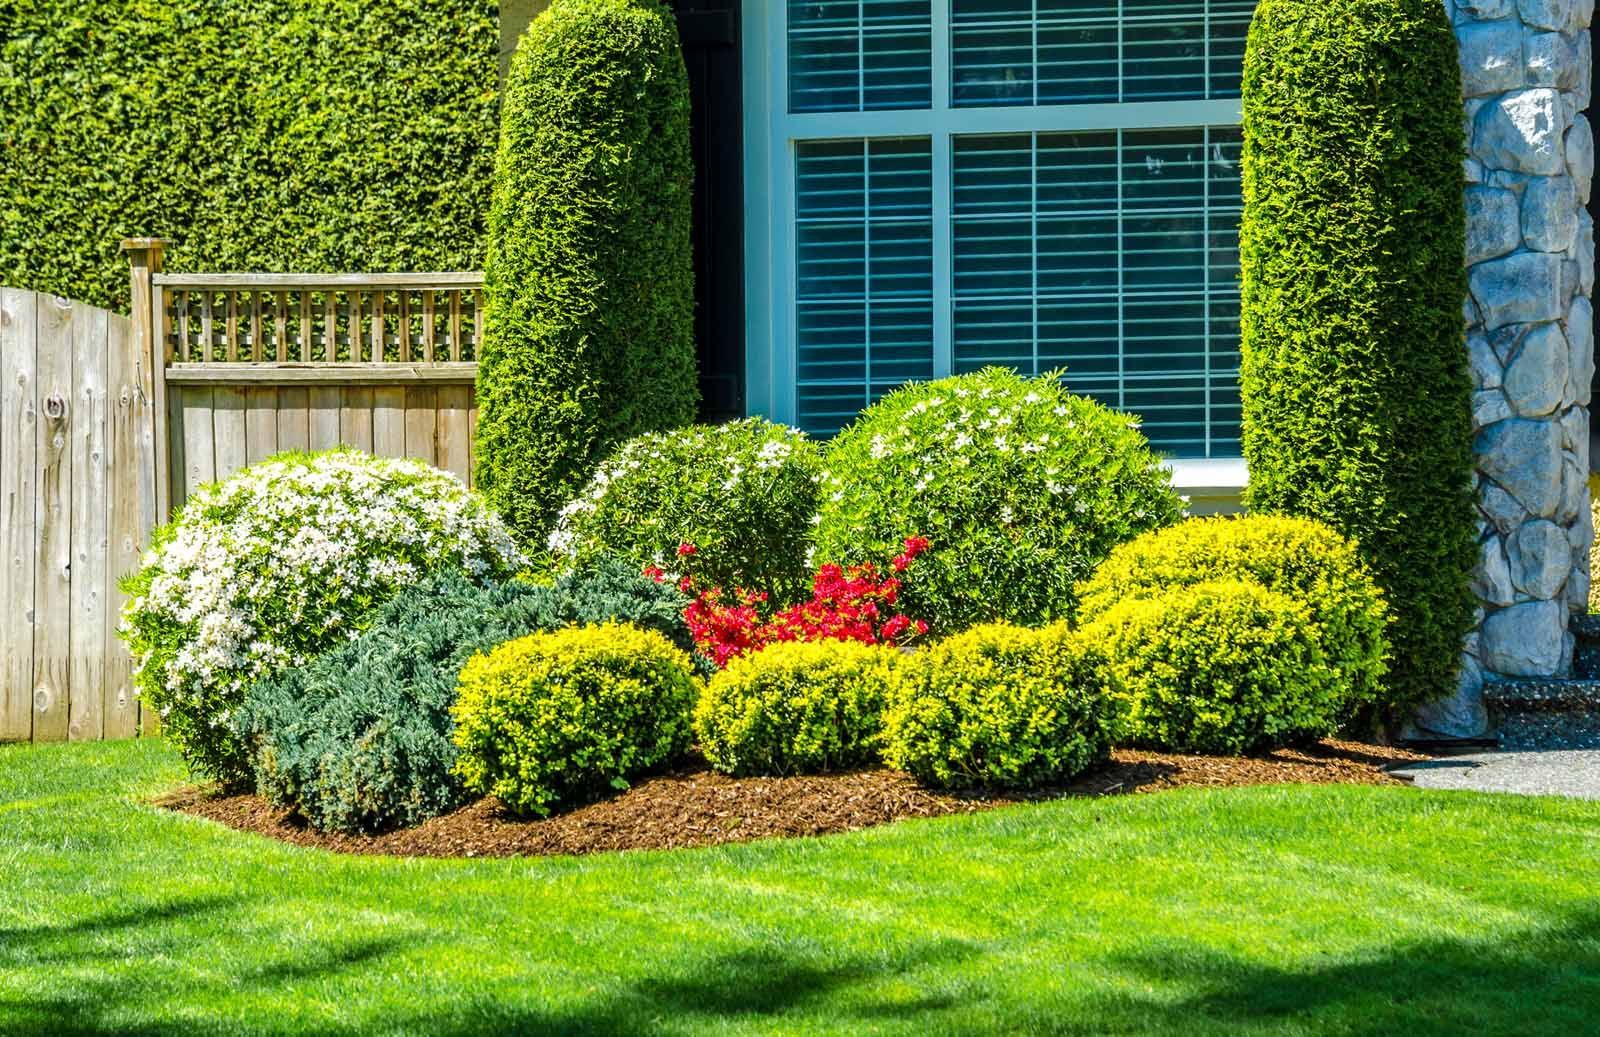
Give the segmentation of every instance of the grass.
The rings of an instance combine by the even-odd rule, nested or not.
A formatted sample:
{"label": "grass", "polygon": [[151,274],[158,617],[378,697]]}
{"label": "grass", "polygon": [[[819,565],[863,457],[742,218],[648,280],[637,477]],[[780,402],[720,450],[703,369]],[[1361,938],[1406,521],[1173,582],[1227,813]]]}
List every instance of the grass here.
{"label": "grass", "polygon": [[141,799],[181,781],[181,769],[167,746],[146,742],[0,749],[0,1034],[21,1034],[705,1034],[1317,1034],[1594,1033],[1600,1026],[1600,804],[1361,787],[1180,791],[1110,800],[1056,802],[834,837],[680,852],[497,861],[409,861],[340,857],[285,846],[144,806]]}

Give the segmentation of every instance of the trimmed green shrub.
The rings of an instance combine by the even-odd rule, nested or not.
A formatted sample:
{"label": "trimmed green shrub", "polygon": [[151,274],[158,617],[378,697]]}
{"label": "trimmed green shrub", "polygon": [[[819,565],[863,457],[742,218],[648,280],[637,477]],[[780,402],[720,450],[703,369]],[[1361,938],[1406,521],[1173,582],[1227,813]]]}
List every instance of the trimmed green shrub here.
{"label": "trimmed green shrub", "polygon": [[977,626],[913,654],[898,668],[885,721],[885,762],[935,786],[1025,787],[1069,779],[1108,755],[1117,722],[1115,703],[1104,694],[1095,658],[1083,650],[1077,637],[1064,622],[1036,630],[1000,623]]}
{"label": "trimmed green shrub", "polygon": [[1245,500],[1254,511],[1307,515],[1326,522],[1358,543],[1394,613],[1388,702],[1391,719],[1403,719],[1408,708],[1453,691],[1463,639],[1471,626],[1475,604],[1468,582],[1476,560],[1470,379],[1463,337],[1464,270],[1463,137],[1456,41],[1445,8],[1435,0],[1261,0],[1250,31],[1244,73],[1243,221],[1241,230],[1243,443],[1251,474]]}
{"label": "trimmed green shrub", "polygon": [[782,642],[736,660],[709,681],[694,713],[694,724],[701,751],[715,769],[735,775],[783,775],[829,771],[864,765],[876,759],[882,734],[884,712],[893,671],[902,654],[896,649],[844,641]]}
{"label": "trimmed green shrub", "polygon": [[692,161],[689,146],[689,93],[674,16],[654,0],[557,0],[525,32],[507,77],[489,223],[485,331],[478,372],[477,476],[482,489],[526,543],[543,542],[558,508],[577,494],[597,461],[630,436],[693,422],[697,404],[691,228]]}
{"label": "trimmed green shrub", "polygon": [[1317,629],[1322,656],[1344,686],[1343,696],[1353,709],[1383,703],[1388,662],[1388,611],[1382,595],[1352,543],[1320,521],[1283,516],[1197,518],[1142,536],[1117,548],[1080,589],[1080,619],[1086,623],[1130,598],[1154,597],[1174,588],[1227,579],[1250,580],[1305,604]]}
{"label": "trimmed green shrub", "polygon": [[630,778],[684,754],[689,745],[690,715],[699,688],[688,656],[660,634],[623,624],[609,623],[531,635],[472,658],[461,672],[458,701],[453,707],[458,773],[471,791],[495,795],[513,811],[547,817],[552,807],[627,787]]}
{"label": "trimmed green shrub", "polygon": [[1131,418],[1067,392],[1053,375],[1029,379],[1006,369],[992,369],[903,388],[884,397],[834,440],[825,456],[817,533],[817,557],[838,563],[881,562],[900,552],[905,536],[929,538],[932,548],[904,575],[903,611],[928,620],[938,631],[953,631],[984,620],[1039,622],[1072,615],[1075,588],[1119,542],[1178,520],[1182,508],[1168,475]]}
{"label": "trimmed green shrub", "polygon": [[450,714],[460,671],[466,660],[509,639],[573,624],[620,620],[651,628],[684,646],[689,638],[681,613],[688,599],[619,562],[605,560],[547,587],[514,581],[481,586],[460,572],[447,571],[402,592],[378,612],[370,630],[304,665],[252,686],[231,724],[249,750],[258,794],[295,810],[319,831],[370,832],[414,825],[460,806],[468,796],[453,770],[457,757]]}
{"label": "trimmed green shrub", "polygon": [[152,234],[172,238],[166,268],[175,271],[471,270],[481,268],[497,118],[498,6],[491,0],[276,0],[129,3],[124,0],[29,0],[0,4],[0,247],[0,283],[51,292],[100,306],[127,309],[130,277],[119,239]]}
{"label": "trimmed green shrub", "polygon": [[122,582],[129,595],[120,630],[138,665],[135,677],[142,700],[159,711],[164,732],[194,770],[231,787],[250,780],[247,753],[228,723],[250,683],[304,662],[354,636],[378,606],[435,571],[460,568],[486,581],[511,575],[523,561],[501,521],[453,476],[417,461],[378,459],[349,449],[315,454],[285,453],[196,491],[173,522],[156,530],[140,571]]}
{"label": "trimmed green shrub", "polygon": [[[597,470],[580,496],[566,504],[547,544],[565,566],[580,565],[596,555],[611,554],[693,578],[697,586],[751,589],[768,593],[775,602],[787,602],[803,596],[809,585],[808,551],[810,547],[821,453],[803,434],[756,417],[718,426],[702,426],[642,436],[629,441]],[[693,553],[679,553],[684,544],[693,546]]]}
{"label": "trimmed green shrub", "polygon": [[1114,606],[1079,631],[1114,696],[1123,701],[1127,719],[1125,735],[1132,742],[1170,751],[1230,754],[1273,748],[1298,739],[1320,737],[1332,733],[1345,706],[1345,683],[1323,659],[1318,629],[1306,605],[1251,581],[1225,580],[1178,587],[1150,597],[1135,597]]}

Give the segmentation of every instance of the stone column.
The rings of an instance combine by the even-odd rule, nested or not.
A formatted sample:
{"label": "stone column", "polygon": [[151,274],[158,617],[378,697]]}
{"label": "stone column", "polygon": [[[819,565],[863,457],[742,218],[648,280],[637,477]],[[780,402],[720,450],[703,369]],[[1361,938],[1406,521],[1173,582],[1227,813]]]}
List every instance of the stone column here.
{"label": "stone column", "polygon": [[1459,43],[1469,144],[1465,196],[1470,297],[1465,309],[1472,372],[1481,554],[1473,585],[1481,601],[1478,628],[1469,636],[1458,694],[1423,711],[1418,726],[1435,734],[1468,735],[1484,731],[1481,685],[1492,677],[1548,677],[1570,675],[1573,646],[1568,617],[1587,603],[1590,527],[1588,486],[1590,385],[1594,370],[1592,291],[1595,277],[1594,226],[1586,211],[1594,165],[1594,139],[1584,111],[1589,105],[1593,0],[1447,0]]}

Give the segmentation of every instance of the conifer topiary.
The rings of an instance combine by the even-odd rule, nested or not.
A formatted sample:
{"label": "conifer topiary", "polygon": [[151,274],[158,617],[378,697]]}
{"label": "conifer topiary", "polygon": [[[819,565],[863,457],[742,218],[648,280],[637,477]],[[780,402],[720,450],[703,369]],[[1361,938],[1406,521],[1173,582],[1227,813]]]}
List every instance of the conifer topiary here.
{"label": "conifer topiary", "polygon": [[1463,639],[1475,611],[1468,580],[1476,557],[1470,383],[1464,333],[1463,137],[1457,47],[1445,8],[1436,0],[1261,0],[1250,31],[1243,78],[1242,371],[1244,449],[1250,472],[1246,502],[1251,509],[1320,518],[1355,541],[1394,610],[1390,720],[1453,690]]}
{"label": "conifer topiary", "polygon": [[506,79],[489,225],[484,340],[479,359],[478,485],[526,543],[542,542],[557,509],[579,492],[599,458],[637,434],[691,423],[697,407],[691,229],[692,166],[687,78],[673,15],[654,0],[557,0],[524,34]]}

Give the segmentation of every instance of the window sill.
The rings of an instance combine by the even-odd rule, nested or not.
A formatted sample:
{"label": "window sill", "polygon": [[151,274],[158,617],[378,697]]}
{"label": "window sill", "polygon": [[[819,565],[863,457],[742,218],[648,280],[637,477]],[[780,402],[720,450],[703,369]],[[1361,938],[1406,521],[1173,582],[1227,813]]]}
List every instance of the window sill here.
{"label": "window sill", "polygon": [[1242,512],[1241,496],[1247,481],[1247,471],[1244,459],[1170,459],[1165,462],[1172,474],[1172,484],[1179,493],[1189,499],[1189,512],[1194,515],[1228,514]]}

